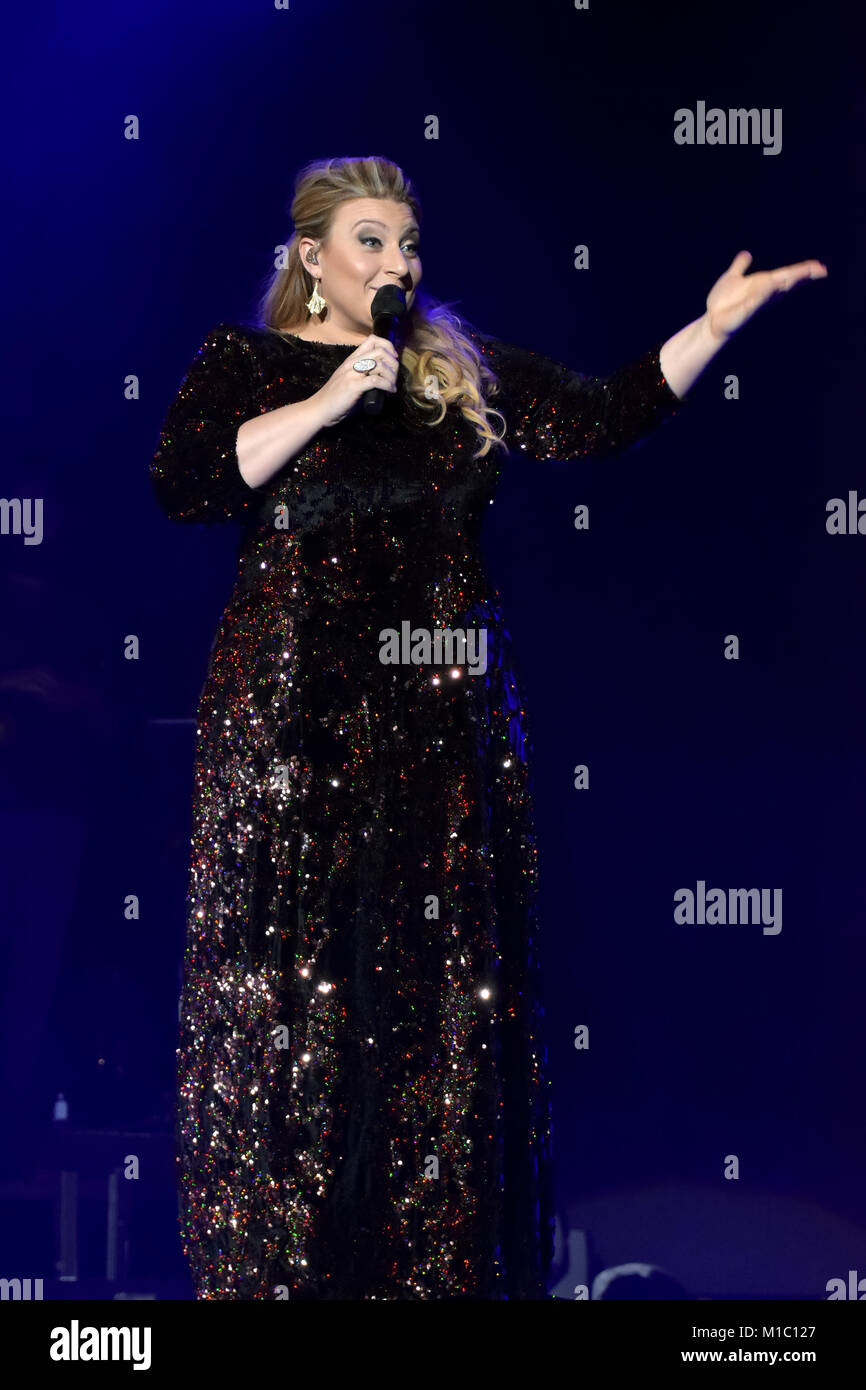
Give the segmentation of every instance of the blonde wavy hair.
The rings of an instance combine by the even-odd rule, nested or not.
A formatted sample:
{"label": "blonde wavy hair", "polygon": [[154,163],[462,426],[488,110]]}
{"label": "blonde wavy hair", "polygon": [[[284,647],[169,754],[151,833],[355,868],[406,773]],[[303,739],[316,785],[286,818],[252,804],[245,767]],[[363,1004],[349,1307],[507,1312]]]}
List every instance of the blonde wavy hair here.
{"label": "blonde wavy hair", "polygon": [[[305,306],[316,282],[303,265],[297,249],[300,238],[309,237],[326,246],[334,212],[342,202],[356,198],[379,198],[407,204],[420,226],[421,206],[412,184],[397,165],[381,156],[357,158],[333,158],[309,163],[297,174],[290,212],[294,232],[287,245],[286,264],[271,275],[259,303],[259,325],[276,332],[297,330],[312,319]],[[481,445],[471,457],[482,458],[495,446],[504,447],[505,420],[501,413],[486,403],[501,390],[498,380],[463,329],[469,325],[446,304],[429,296],[419,287],[404,322],[401,362],[408,371],[408,395],[417,408],[431,417],[425,422],[432,427],[443,421],[449,404],[457,408],[476,431]],[[497,435],[488,417],[498,416],[503,428]],[[432,377],[437,383],[434,399],[427,394]]]}

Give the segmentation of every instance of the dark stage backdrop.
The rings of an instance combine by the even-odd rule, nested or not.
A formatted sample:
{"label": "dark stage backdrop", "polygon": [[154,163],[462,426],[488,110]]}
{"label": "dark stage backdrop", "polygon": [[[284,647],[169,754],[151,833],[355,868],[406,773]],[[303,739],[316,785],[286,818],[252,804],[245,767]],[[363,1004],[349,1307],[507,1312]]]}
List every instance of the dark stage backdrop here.
{"label": "dark stage backdrop", "polygon": [[[695,1294],[824,1298],[828,1280],[866,1269],[862,1071],[865,513],[863,459],[864,95],[857,9],[847,4],[691,3],[376,4],[167,0],[140,6],[54,4],[16,13],[7,32],[4,498],[43,499],[42,536],[33,544],[4,521],[2,556],[3,1076],[7,1133],[0,1276],[52,1274],[49,1234],[35,1269],[26,1182],[57,1169],[64,1136],[50,1118],[59,1092],[70,1105],[68,1127],[115,1134],[112,1162],[155,1142],[134,1200],[131,1276],[186,1297],[168,1154],[190,816],[193,715],[214,633],[234,578],[236,530],[174,527],[155,509],[146,474],[162,418],[196,349],[217,321],[250,317],[276,248],[291,235],[286,208],[297,168],[318,156],[385,154],[410,173],[423,200],[424,285],[483,330],[594,374],[605,374],[702,314],[710,287],[742,247],[758,270],[816,256],[830,275],[767,306],[710,364],[680,416],[629,454],[608,462],[507,463],[484,543],[505,604],[531,721],[558,1199],[564,1228],[588,1233],[591,1272],[629,1259],[659,1263]],[[675,112],[756,107],[775,121],[773,141],[720,145],[676,143]],[[776,925],[678,923],[675,893],[762,889]],[[853,534],[828,532],[828,504],[851,501]],[[573,526],[578,505],[589,507],[589,529]]]}

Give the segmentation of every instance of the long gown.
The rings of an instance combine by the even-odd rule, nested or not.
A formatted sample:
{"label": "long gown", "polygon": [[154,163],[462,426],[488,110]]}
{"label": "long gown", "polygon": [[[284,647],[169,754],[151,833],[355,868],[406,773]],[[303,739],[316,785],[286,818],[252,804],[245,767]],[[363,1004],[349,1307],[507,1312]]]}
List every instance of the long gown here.
{"label": "long gown", "polygon": [[[236,434],[243,420],[313,394],[353,350],[225,321],[208,333],[168,411],[149,473],[158,504],[175,522],[241,524],[237,579],[214,640],[198,707],[186,942],[177,1063],[177,1144],[181,1237],[198,1299],[542,1299],[552,1255],[551,1125],[536,936],[536,851],[529,780],[530,742],[498,595],[482,570],[479,532],[498,480],[497,454],[472,461],[478,435],[454,408],[432,429],[408,399],[404,378],[378,418],[356,413],[320,433],[263,488],[249,488],[237,469]],[[503,388],[490,402],[505,414],[510,448],[543,458],[611,457],[649,434],[681,405],[660,370],[658,345],[606,378],[586,378],[561,363],[466,328]],[[381,632],[485,630],[486,671],[432,648],[427,662],[383,663]]]}

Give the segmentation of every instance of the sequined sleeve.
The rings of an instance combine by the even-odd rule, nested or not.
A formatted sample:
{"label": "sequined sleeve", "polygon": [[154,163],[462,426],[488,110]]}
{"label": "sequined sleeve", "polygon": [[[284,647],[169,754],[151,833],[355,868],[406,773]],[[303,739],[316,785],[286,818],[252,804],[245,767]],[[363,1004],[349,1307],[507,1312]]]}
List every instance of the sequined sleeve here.
{"label": "sequined sleeve", "polygon": [[171,520],[209,524],[230,520],[243,520],[261,506],[264,492],[248,485],[238,469],[237,432],[243,421],[259,413],[254,401],[254,368],[250,343],[237,325],[221,323],[211,330],[196,354],[167,413],[149,471],[152,488],[158,504]]}
{"label": "sequined sleeve", "polygon": [[476,345],[501,382],[502,394],[488,402],[501,410],[508,424],[506,441],[511,449],[520,449],[539,459],[608,458],[623,452],[651,433],[685,404],[687,397],[678,398],[661,371],[659,356],[663,342],[659,342],[638,358],[604,377],[586,376],[536,352],[474,332]]}

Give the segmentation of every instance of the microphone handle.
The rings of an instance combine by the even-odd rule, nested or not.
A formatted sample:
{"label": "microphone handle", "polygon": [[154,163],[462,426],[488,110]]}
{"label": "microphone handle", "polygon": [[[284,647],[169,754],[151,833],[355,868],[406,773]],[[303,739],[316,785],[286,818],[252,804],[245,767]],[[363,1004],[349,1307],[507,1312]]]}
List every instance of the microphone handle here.
{"label": "microphone handle", "polygon": [[[382,337],[396,345],[399,322],[398,316],[392,314],[384,314],[376,316],[373,322],[373,332],[375,336]],[[363,412],[368,416],[378,415],[381,411],[389,393],[381,388],[376,387],[366,390],[361,399]]]}

